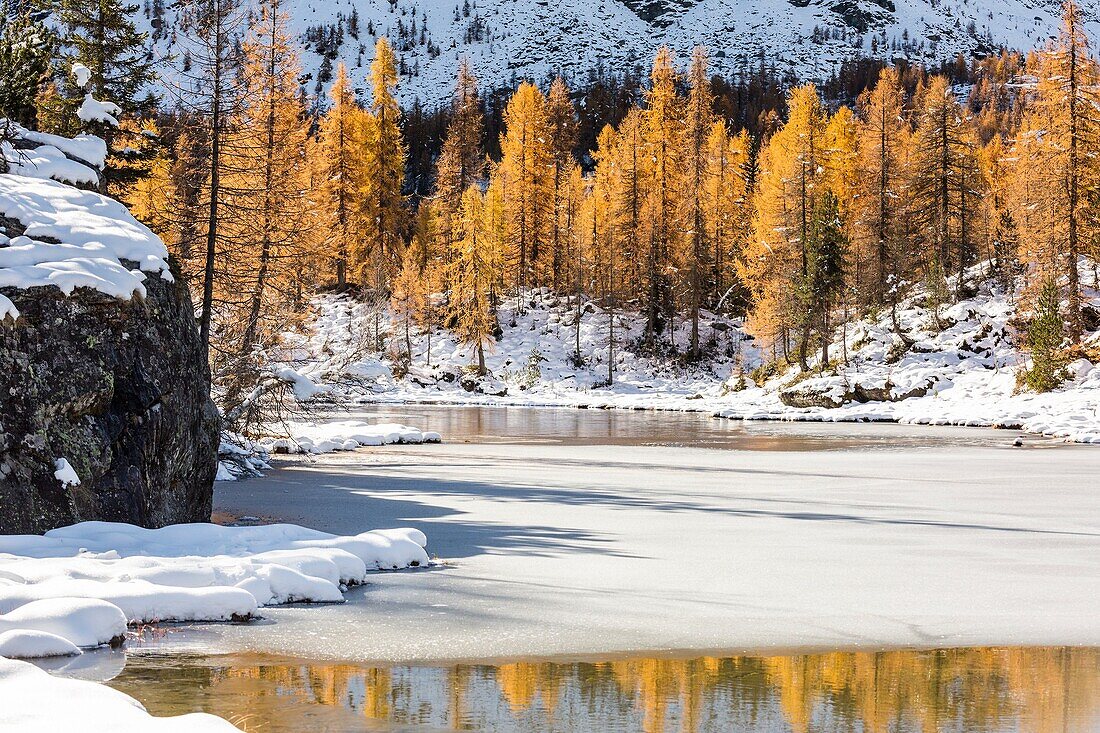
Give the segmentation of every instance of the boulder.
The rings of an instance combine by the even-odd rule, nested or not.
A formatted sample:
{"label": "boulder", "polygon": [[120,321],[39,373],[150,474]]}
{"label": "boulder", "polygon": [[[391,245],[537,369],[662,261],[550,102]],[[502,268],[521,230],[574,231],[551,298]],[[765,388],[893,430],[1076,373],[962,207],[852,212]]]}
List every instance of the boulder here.
{"label": "boulder", "polygon": [[930,378],[903,391],[898,391],[897,386],[888,380],[882,383],[860,382],[850,384],[837,378],[824,378],[807,380],[781,391],[779,395],[781,402],[787,406],[801,408],[817,407],[830,409],[839,407],[852,402],[866,403],[873,402],[899,402],[911,398],[924,396],[931,391],[937,380]]}
{"label": "boulder", "polygon": [[[218,447],[218,415],[209,395],[209,375],[197,332],[190,295],[177,274],[174,282],[157,277],[146,277],[147,297],[122,300],[83,287],[67,297],[55,287],[0,288],[19,310],[19,319],[0,322],[0,507],[0,533],[34,533],[85,520],[110,520],[154,527],[180,522],[209,521]],[[57,459],[64,459],[75,471],[80,483],[63,484],[55,474]]]}
{"label": "boulder", "polygon": [[462,388],[467,392],[473,392],[493,396],[506,396],[508,392],[507,386],[491,375],[479,376],[474,373],[467,373],[462,375],[459,381]]}
{"label": "boulder", "polygon": [[851,399],[850,393],[837,389],[836,384],[824,384],[813,381],[808,381],[780,391],[779,396],[781,402],[786,406],[798,408],[820,407],[825,408],[838,408]]}

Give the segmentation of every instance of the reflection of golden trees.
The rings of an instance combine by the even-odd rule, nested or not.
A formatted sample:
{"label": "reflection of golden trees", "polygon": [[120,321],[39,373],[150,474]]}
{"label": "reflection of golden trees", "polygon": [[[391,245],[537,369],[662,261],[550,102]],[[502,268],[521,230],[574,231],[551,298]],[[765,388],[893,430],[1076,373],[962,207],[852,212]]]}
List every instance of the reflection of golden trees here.
{"label": "reflection of golden trees", "polygon": [[[146,701],[157,715],[201,709],[245,721],[245,730],[270,731],[277,720],[283,727],[312,709],[301,702],[318,703],[330,712],[372,720],[459,728],[497,727],[522,729],[529,720],[572,721],[575,730],[592,730],[602,721],[620,721],[620,728],[655,733],[682,733],[729,729],[789,729],[794,733],[861,730],[870,733],[1019,730],[1035,733],[1065,733],[1088,728],[1100,715],[1100,649],[1043,648],[1039,649],[968,649],[919,652],[835,653],[763,658],[633,659],[599,663],[520,662],[497,667],[457,665],[441,670],[429,668],[385,668],[276,662],[187,669],[127,670],[114,684]],[[165,684],[166,673],[175,674],[171,695],[150,685]]]}

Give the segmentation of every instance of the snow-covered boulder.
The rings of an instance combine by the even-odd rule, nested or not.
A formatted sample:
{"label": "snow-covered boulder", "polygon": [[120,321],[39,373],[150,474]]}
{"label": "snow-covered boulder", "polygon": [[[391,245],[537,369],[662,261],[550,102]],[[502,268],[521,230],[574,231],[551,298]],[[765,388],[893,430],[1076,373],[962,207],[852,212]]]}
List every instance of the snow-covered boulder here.
{"label": "snow-covered boulder", "polygon": [[113,519],[149,526],[209,519],[218,440],[216,411],[209,397],[209,380],[188,291],[170,267],[164,243],[119,203],[94,191],[78,189],[60,181],[99,175],[106,151],[100,139],[89,136],[71,139],[26,132],[18,150],[30,150],[38,158],[27,158],[6,142],[4,152],[10,172],[0,174],[0,507],[0,533],[36,532],[86,519]]}

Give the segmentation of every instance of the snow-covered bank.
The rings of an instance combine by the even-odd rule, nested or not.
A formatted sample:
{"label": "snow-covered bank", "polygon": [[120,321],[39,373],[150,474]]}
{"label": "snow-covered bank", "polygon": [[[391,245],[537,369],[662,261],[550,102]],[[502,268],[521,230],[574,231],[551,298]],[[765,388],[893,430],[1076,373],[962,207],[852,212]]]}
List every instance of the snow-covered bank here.
{"label": "snow-covered bank", "polygon": [[55,677],[28,663],[0,657],[0,729],[22,733],[54,733],[58,731],[78,731],[85,733],[216,733],[236,732],[240,730],[223,719],[204,713],[194,713],[177,717],[161,718],[150,716],[138,701],[127,695],[95,682]]}
{"label": "snow-covered bank", "polygon": [[259,443],[270,453],[281,452],[321,454],[339,450],[353,450],[362,446],[377,446],[397,444],[441,443],[442,437],[438,432],[426,431],[394,423],[370,423],[352,420],[327,422],[290,422],[285,426],[290,438],[264,438]]}
{"label": "snow-covered bank", "polygon": [[84,649],[122,642],[128,625],[168,621],[230,621],[257,618],[262,607],[296,602],[340,603],[348,586],[365,582],[368,572],[427,565],[426,536],[415,528],[376,530],[343,537],[287,524],[241,527],[200,524],[175,525],[154,530],[119,523],[87,522],[36,535],[0,536],[0,729],[26,731],[229,731],[237,728],[213,715],[191,715],[164,719],[150,717],[136,700],[99,684],[54,677],[18,659],[81,655]]}
{"label": "snow-covered bank", "polygon": [[[376,320],[371,307],[344,296],[325,295],[315,299],[315,316],[306,334],[289,334],[290,358],[298,374],[361,402],[476,404],[701,411],[725,418],[828,421],[893,421],[905,423],[1009,427],[1080,442],[1100,442],[1100,334],[1097,330],[1085,338],[1086,357],[1069,364],[1065,383],[1050,394],[1017,392],[1016,375],[1027,362],[1013,325],[1016,310],[1011,297],[985,280],[976,294],[940,311],[938,320],[919,293],[901,303],[897,314],[898,330],[889,311],[839,330],[830,351],[835,363],[821,373],[813,363],[806,374],[793,367],[780,374],[751,376],[764,359],[739,322],[704,313],[700,332],[712,355],[704,365],[689,365],[673,358],[656,359],[639,355],[642,323],[635,313],[615,314],[614,383],[607,385],[609,314],[590,302],[582,309],[579,341],[584,363],[575,366],[576,312],[569,300],[544,291],[534,293],[521,304],[515,298],[504,301],[498,313],[503,335],[486,356],[491,377],[478,379],[469,373],[471,354],[446,331],[433,332],[428,360],[428,337],[413,331],[411,364],[372,350]],[[403,347],[403,324],[382,318],[392,344]],[[674,339],[682,353],[688,343],[689,324],[677,322]],[[1088,308],[1100,313],[1100,293],[1089,292]]]}
{"label": "snow-covered bank", "polygon": [[234,434],[224,433],[219,452],[219,465],[215,481],[230,481],[262,475],[263,471],[271,468],[268,461],[272,453],[293,453],[320,454],[336,451],[354,450],[360,447],[396,444],[442,443],[442,436],[436,431],[426,431],[394,423],[373,423],[351,420],[336,420],[331,422],[287,421],[264,428],[269,434],[255,441]]}
{"label": "snow-covered bank", "polygon": [[127,625],[168,621],[223,621],[248,619],[259,615],[261,607],[296,602],[343,602],[342,590],[365,581],[368,572],[427,565],[426,537],[416,529],[375,530],[351,536],[338,536],[287,524],[247,527],[228,527],[211,524],[176,525],[154,530],[109,522],[87,522],[38,535],[0,537],[0,655],[24,657],[49,656],[122,640]]}

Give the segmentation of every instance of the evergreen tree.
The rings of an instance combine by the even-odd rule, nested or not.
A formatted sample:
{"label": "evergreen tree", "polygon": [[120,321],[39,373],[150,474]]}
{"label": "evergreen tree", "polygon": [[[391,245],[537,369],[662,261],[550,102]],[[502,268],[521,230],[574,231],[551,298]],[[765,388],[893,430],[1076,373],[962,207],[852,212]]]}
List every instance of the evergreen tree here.
{"label": "evergreen tree", "polygon": [[811,225],[807,249],[808,259],[808,268],[800,283],[800,295],[804,309],[802,317],[808,320],[811,328],[817,332],[820,341],[821,355],[820,367],[824,369],[830,360],[828,348],[832,337],[831,322],[831,313],[843,296],[845,285],[845,260],[847,253],[847,239],[841,217],[838,198],[830,189],[816,200]]}
{"label": "evergreen tree", "polygon": [[9,0],[0,1],[0,116],[14,121],[31,129],[37,129],[37,111],[36,104],[39,93],[48,77],[56,39],[46,26],[40,21],[33,19],[29,10],[18,12],[10,4]]}
{"label": "evergreen tree", "polygon": [[1039,289],[1033,315],[1027,326],[1026,335],[1026,346],[1031,357],[1032,366],[1022,371],[1018,380],[1021,386],[1036,392],[1046,392],[1056,388],[1065,378],[1065,359],[1062,349],[1064,341],[1065,321],[1062,314],[1060,304],[1061,293],[1056,278],[1047,275]]}
{"label": "evergreen tree", "polygon": [[[127,116],[136,112],[143,106],[139,96],[155,78],[154,66],[146,48],[147,33],[137,31],[131,18],[140,8],[120,0],[55,0],[53,8],[61,33],[62,56],[57,73],[67,111],[74,115],[87,93],[101,101],[115,103]],[[83,64],[90,72],[89,84],[82,88],[73,83],[70,73],[75,63]]]}

